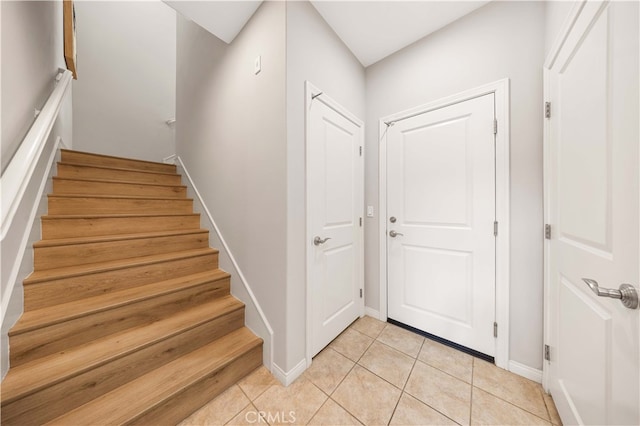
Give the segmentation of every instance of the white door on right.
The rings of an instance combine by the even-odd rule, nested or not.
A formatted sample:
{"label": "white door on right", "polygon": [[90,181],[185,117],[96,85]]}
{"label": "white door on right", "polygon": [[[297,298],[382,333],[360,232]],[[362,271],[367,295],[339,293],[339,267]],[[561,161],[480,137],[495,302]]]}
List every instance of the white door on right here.
{"label": "white door on right", "polygon": [[640,424],[639,310],[626,307],[619,300],[605,296],[617,296],[620,284],[625,283],[636,289],[640,283],[639,222],[639,63],[638,2],[595,2],[586,2],[547,73],[551,116],[548,121],[547,184],[548,220],[551,226],[551,237],[547,244],[547,342],[550,346],[550,360],[547,365],[547,383],[564,424]]}
{"label": "white door on right", "polygon": [[495,165],[494,94],[489,94],[431,111],[396,122],[387,132],[387,211],[388,317],[392,319],[490,356],[495,356],[494,322],[495,318]]}

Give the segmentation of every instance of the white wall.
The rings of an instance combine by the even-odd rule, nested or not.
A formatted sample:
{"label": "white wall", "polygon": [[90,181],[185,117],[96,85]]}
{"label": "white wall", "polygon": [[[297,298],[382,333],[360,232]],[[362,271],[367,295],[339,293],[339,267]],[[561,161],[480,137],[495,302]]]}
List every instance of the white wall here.
{"label": "white wall", "polygon": [[308,246],[306,239],[305,180],[305,146],[304,81],[307,79],[362,120],[365,116],[365,75],[364,68],[323,19],[311,4],[305,1],[287,2],[287,200],[287,316],[288,322],[287,343],[288,357],[285,371],[292,369],[305,357],[306,328],[306,260],[305,253]]}
{"label": "white wall", "polygon": [[[34,120],[34,109],[41,109],[54,87],[54,78],[60,68],[66,68],[63,50],[62,1],[1,1],[0,5],[1,11],[1,99],[1,167],[3,171],[29,129]],[[65,138],[67,143],[71,144],[71,137],[68,133]],[[66,121],[71,122],[71,117],[68,113]]]}
{"label": "white wall", "polygon": [[[545,7],[544,2],[492,2],[418,42],[367,68],[366,158],[366,204],[378,206],[378,120],[382,117],[434,100],[504,78],[510,78],[511,87],[511,198],[510,359],[536,369],[541,369],[543,294],[542,258],[543,250],[542,167],[542,65],[544,53],[544,29]],[[381,212],[376,212],[376,217],[365,221],[366,261],[366,306],[379,309],[379,248],[378,225]]]}
{"label": "white wall", "polygon": [[161,1],[129,2],[110,1],[106,2],[81,1],[76,3],[78,80],[74,81],[73,94],[75,148],[79,150],[121,156],[157,161],[175,153],[174,129],[165,122],[175,117],[176,41],[176,12]]}
{"label": "white wall", "polygon": [[[286,190],[287,154],[286,150],[285,19],[285,2],[264,2],[229,46],[189,20],[178,17],[177,53],[178,57],[176,151],[183,161],[274,330],[274,362],[282,366],[286,364],[286,245],[287,231]],[[254,76],[254,60],[260,54],[262,58],[262,71]]]}

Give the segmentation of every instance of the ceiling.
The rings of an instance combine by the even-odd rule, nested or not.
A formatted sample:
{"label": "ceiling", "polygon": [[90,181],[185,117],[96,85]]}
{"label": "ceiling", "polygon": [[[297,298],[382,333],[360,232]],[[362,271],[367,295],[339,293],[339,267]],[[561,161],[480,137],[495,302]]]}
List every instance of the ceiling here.
{"label": "ceiling", "polygon": [[[312,4],[330,26],[365,67],[370,65],[405,47],[454,21],[489,2],[488,0],[469,1],[447,0],[436,1],[432,0],[403,1],[397,0],[358,0],[354,1],[334,0],[311,0]],[[262,2],[262,0],[192,1],[164,1],[186,17],[191,19],[224,41],[230,43],[240,31]]]}
{"label": "ceiling", "polygon": [[450,0],[432,1],[428,0],[418,1],[341,1],[311,0],[311,2],[325,20],[365,67],[370,65],[407,46],[482,6],[490,1],[454,1]]}

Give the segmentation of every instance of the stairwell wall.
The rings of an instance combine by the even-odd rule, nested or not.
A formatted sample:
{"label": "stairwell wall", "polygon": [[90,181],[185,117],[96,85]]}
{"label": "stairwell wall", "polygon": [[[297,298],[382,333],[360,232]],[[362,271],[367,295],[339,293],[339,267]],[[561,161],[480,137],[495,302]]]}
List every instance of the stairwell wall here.
{"label": "stairwell wall", "polygon": [[174,127],[165,122],[175,117],[176,53],[176,12],[167,5],[158,0],[148,1],[75,1],[77,29],[78,79],[73,84],[74,135],[76,142],[74,148],[83,151],[155,161],[159,161],[175,152]]}
{"label": "stairwell wall", "polygon": [[[183,161],[257,299],[274,331],[273,363],[282,366],[286,365],[286,234],[286,183],[285,34],[285,2],[267,2],[262,4],[231,44],[226,44],[194,23],[180,16],[177,20],[177,44],[176,153]],[[258,55],[262,57],[262,71],[254,75],[254,60]]]}

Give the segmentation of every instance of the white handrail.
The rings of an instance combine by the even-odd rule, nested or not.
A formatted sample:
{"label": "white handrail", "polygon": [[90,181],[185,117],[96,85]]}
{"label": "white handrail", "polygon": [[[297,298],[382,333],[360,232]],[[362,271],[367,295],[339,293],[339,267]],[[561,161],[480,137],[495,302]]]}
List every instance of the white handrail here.
{"label": "white handrail", "polygon": [[4,240],[10,225],[13,220],[19,203],[22,198],[33,173],[37,162],[48,139],[61,107],[64,96],[70,84],[73,75],[69,70],[62,70],[56,77],[57,84],[6,169],[0,178],[0,190],[1,194],[0,207],[0,240]]}

